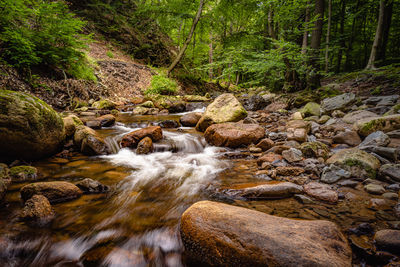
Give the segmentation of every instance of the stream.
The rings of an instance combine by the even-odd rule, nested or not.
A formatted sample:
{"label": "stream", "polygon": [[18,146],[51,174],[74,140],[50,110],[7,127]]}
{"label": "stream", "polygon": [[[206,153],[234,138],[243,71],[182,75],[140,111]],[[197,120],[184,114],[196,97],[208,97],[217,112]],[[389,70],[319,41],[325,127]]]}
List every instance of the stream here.
{"label": "stream", "polygon": [[205,141],[202,134],[192,128],[184,127],[172,129],[163,129],[163,140],[155,144],[155,152],[147,155],[138,155],[132,150],[126,148],[120,149],[118,144],[123,135],[134,130],[165,120],[178,120],[182,114],[151,116],[134,116],[129,113],[121,113],[115,126],[97,130],[105,139],[114,152],[112,155],[88,157],[77,153],[68,159],[54,157],[32,164],[37,168],[42,181],[63,181],[76,182],[86,178],[91,178],[109,186],[111,190],[106,194],[84,195],[77,200],[53,205],[57,216],[49,226],[42,228],[33,228],[18,220],[18,215],[23,207],[19,192],[20,188],[26,184],[13,184],[10,188],[7,197],[8,207],[0,210],[0,217],[5,219],[0,221],[0,260],[3,266],[186,266],[179,234],[179,221],[182,214],[190,205],[198,201],[208,199],[225,202],[284,217],[308,219],[326,219],[336,222],[343,230],[361,222],[372,221],[376,222],[377,228],[383,228],[388,215],[384,212],[376,213],[364,204],[370,197],[350,188],[344,188],[342,194],[352,193],[355,200],[350,202],[343,201],[336,205],[323,204],[318,202],[303,204],[294,198],[265,201],[255,201],[233,200],[221,193],[224,188],[235,188],[267,182],[263,175],[255,175],[258,169],[256,161],[251,155],[239,150],[233,150],[208,146]]}

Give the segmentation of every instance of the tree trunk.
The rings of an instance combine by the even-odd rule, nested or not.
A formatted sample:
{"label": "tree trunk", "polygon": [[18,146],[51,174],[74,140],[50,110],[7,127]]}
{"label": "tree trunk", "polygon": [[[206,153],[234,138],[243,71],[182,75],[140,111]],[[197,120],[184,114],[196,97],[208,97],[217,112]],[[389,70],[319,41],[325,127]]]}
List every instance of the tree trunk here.
{"label": "tree trunk", "polygon": [[386,58],[386,50],[389,37],[389,34],[391,23],[393,11],[393,5],[394,1],[389,1],[389,3],[386,3],[384,15],[383,35],[382,40],[381,47],[380,47],[378,59],[381,60],[385,60]]}
{"label": "tree trunk", "polygon": [[[357,21],[355,16],[352,22],[352,27],[350,39],[347,47],[346,54],[345,71],[350,71],[351,67],[351,62],[352,54],[351,56],[352,46],[355,38],[356,32],[355,33]],[[356,10],[359,10],[360,4],[360,0],[357,1]]]}
{"label": "tree trunk", "polygon": [[379,15],[378,22],[377,26],[374,40],[370,55],[369,60],[367,64],[366,69],[375,69],[375,63],[377,56],[378,49],[380,48],[381,38],[382,40],[383,28],[384,15],[385,7],[385,2],[384,0],[380,0]]}
{"label": "tree trunk", "polygon": [[319,61],[319,56],[321,41],[323,27],[324,11],[324,0],[315,0],[315,13],[318,17],[315,22],[315,27],[312,34],[310,46],[312,54],[310,59],[310,63],[313,69],[309,75],[308,86],[310,89],[314,89],[320,87],[320,74],[317,72],[320,70]]}
{"label": "tree trunk", "polygon": [[272,6],[271,6],[268,12],[268,28],[269,36],[274,39],[278,38],[277,37],[275,32],[274,25],[273,15]]}
{"label": "tree trunk", "polygon": [[[213,62],[213,36],[211,31],[210,33],[209,40],[210,38],[209,47],[209,64],[212,64]],[[212,80],[213,78],[213,70],[212,66],[210,66],[209,71],[209,79]]]}
{"label": "tree trunk", "polygon": [[167,73],[168,75],[169,76],[171,72],[181,60],[190,42],[196,27],[200,19],[203,8],[205,1],[206,0],[200,0],[200,2],[199,7],[195,16],[188,36],[182,48],[176,58],[173,62],[168,69]]}
{"label": "tree trunk", "polygon": [[329,45],[330,39],[331,25],[332,7],[332,0],[329,0],[328,3],[328,22],[326,39],[325,56],[325,72],[328,72],[329,68]]}
{"label": "tree trunk", "polygon": [[345,48],[345,41],[344,34],[345,20],[345,16],[346,2],[347,1],[343,0],[341,2],[341,11],[340,28],[340,32],[339,30],[340,36],[340,48],[338,52],[338,55],[336,68],[336,72],[339,73],[341,69],[341,66],[343,51]]}
{"label": "tree trunk", "polygon": [[304,19],[305,25],[305,30],[303,34],[302,48],[301,52],[302,54],[306,54],[308,43],[308,33],[309,35],[308,28],[308,24],[310,20],[310,12],[309,8],[310,2],[307,2],[307,4],[305,14],[305,21]]}

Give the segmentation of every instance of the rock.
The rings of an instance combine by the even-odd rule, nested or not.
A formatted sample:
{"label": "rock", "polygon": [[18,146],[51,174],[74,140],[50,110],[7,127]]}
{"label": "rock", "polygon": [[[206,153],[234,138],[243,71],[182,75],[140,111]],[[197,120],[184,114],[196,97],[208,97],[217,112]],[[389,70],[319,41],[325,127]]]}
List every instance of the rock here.
{"label": "rock", "polygon": [[72,137],[74,134],[76,129],[79,125],[83,125],[83,122],[75,115],[70,115],[64,118],[63,118],[65,133],[67,137]]}
{"label": "rock", "polygon": [[378,159],[368,153],[356,148],[346,149],[341,150],[336,153],[325,162],[328,164],[334,164],[339,166],[351,172],[353,176],[361,178],[367,176],[365,177],[369,177],[376,178],[376,171],[380,168],[380,163]]}
{"label": "rock", "polygon": [[277,161],[284,159],[279,155],[271,152],[264,155],[259,158],[258,157],[257,164],[260,166],[265,162],[271,163]]}
{"label": "rock", "polygon": [[271,99],[265,98],[262,96],[258,95],[254,95],[245,101],[244,106],[246,110],[255,111],[264,109],[265,107],[271,103]]}
{"label": "rock", "polygon": [[75,146],[77,146],[83,154],[90,155],[105,155],[109,153],[109,149],[107,145],[101,137],[92,129],[86,126],[78,126],[74,135],[74,142]]}
{"label": "rock", "polygon": [[235,122],[239,121],[243,119],[247,116],[247,112],[237,99],[235,98],[233,94],[226,93],[221,95],[214,100],[206,109],[206,110],[196,126],[196,129],[199,131],[204,132],[210,125],[215,124],[230,122]]}
{"label": "rock", "polygon": [[151,101],[147,101],[139,105],[142,107],[149,108],[155,108],[155,106],[153,102]]}
{"label": "rock", "polygon": [[159,126],[162,128],[178,128],[180,126],[178,122],[174,120],[165,120],[161,122],[160,121]]}
{"label": "rock", "polygon": [[367,105],[382,106],[391,106],[395,105],[398,101],[399,99],[399,95],[390,95],[386,96],[376,96],[370,97],[363,101],[363,103]]}
{"label": "rock", "polygon": [[62,146],[65,139],[64,125],[61,117],[51,107],[41,100],[33,96],[24,93],[6,90],[0,90],[0,158],[5,158],[8,160],[17,159],[36,160],[56,153]]}
{"label": "rock", "polygon": [[246,188],[241,191],[240,196],[250,199],[256,200],[259,199],[276,199],[290,197],[295,194],[302,193],[303,189],[302,187],[293,183],[287,182],[275,182],[270,184],[265,184],[253,187]]}
{"label": "rock", "polygon": [[262,127],[257,124],[248,124],[228,122],[228,123],[215,124],[207,128],[204,135],[207,142],[212,145],[217,146],[221,146],[234,148],[242,146],[246,146],[252,144],[258,143],[265,135],[265,131],[263,127]]}
{"label": "rock", "polygon": [[400,218],[400,202],[398,202],[394,207],[394,212],[397,217]]}
{"label": "rock", "polygon": [[335,183],[342,179],[347,179],[351,177],[351,173],[343,169],[338,166],[331,164],[331,165],[324,168],[321,176],[321,180],[322,182],[330,184]]}
{"label": "rock", "polygon": [[332,188],[328,185],[315,182],[311,182],[303,186],[305,192],[309,195],[317,199],[328,202],[333,204],[337,202],[338,200],[338,195],[336,191],[332,190]]}
{"label": "rock", "polygon": [[303,155],[301,151],[295,148],[291,148],[288,150],[286,150],[282,152],[282,157],[290,163],[301,161]]}
{"label": "rock", "polygon": [[22,200],[26,201],[35,195],[42,195],[46,197],[51,203],[55,203],[62,202],[70,200],[75,199],[81,196],[82,192],[77,186],[71,183],[62,181],[56,181],[52,182],[40,182],[29,184],[21,188],[20,192]]}
{"label": "rock", "polygon": [[191,102],[206,102],[210,100],[209,97],[205,96],[195,95],[186,95],[183,97],[184,101]]}
{"label": "rock", "polygon": [[9,182],[8,184],[7,180],[1,177],[0,178],[0,204],[2,204],[6,195],[7,190],[8,186]]}
{"label": "rock", "polygon": [[386,191],[382,185],[374,184],[375,183],[371,183],[364,186],[365,191],[366,191],[371,194],[377,195],[381,195],[386,192]]}
{"label": "rock", "polygon": [[292,114],[291,119],[294,120],[302,120],[303,118],[302,114],[300,112],[296,112]]}
{"label": "rock", "polygon": [[306,129],[300,128],[298,129],[288,129],[287,134],[287,140],[292,140],[296,141],[303,142],[307,141],[307,133]]}
{"label": "rock", "polygon": [[180,118],[180,122],[183,126],[190,127],[195,127],[202,116],[202,113],[189,113],[184,115]]}
{"label": "rock", "polygon": [[304,117],[317,116],[319,117],[320,115],[320,105],[314,102],[310,102],[306,104],[300,111],[303,115]]}
{"label": "rock", "polygon": [[29,221],[40,226],[43,226],[47,224],[54,218],[55,214],[51,206],[49,200],[45,196],[41,195],[34,195],[29,199],[25,203],[25,205],[21,213],[20,217],[22,220]]}
{"label": "rock", "polygon": [[149,127],[137,130],[127,134],[122,138],[121,142],[121,146],[124,147],[136,148],[137,145],[140,140],[146,137],[150,137],[151,138],[153,142],[157,142],[163,138],[162,130],[160,126],[151,126]]}
{"label": "rock", "polygon": [[334,111],[335,110],[343,110],[347,109],[352,106],[350,105],[356,101],[356,96],[352,93],[347,93],[333,97],[324,99],[321,103],[321,109],[322,113],[330,113]]}
{"label": "rock", "polygon": [[90,120],[92,121],[87,121],[86,120],[85,125],[88,127],[92,129],[101,129],[101,122],[97,120]]}
{"label": "rock", "polygon": [[195,260],[199,266],[325,266],[351,266],[351,251],[345,238],[334,223],[320,220],[312,221],[296,220],[274,216],[248,209],[210,201],[202,201],[196,203],[186,210],[182,216],[180,229],[185,251],[191,260]]}
{"label": "rock", "polygon": [[343,119],[344,122],[349,124],[353,124],[361,120],[368,118],[376,117],[379,116],[375,113],[369,111],[363,110],[358,110],[349,113],[344,116]]}
{"label": "rock", "polygon": [[385,164],[384,166],[383,164],[379,170],[379,172],[380,176],[385,177],[387,176],[395,181],[400,182],[400,164]]}
{"label": "rock", "polygon": [[380,117],[376,117],[368,118],[361,120],[360,120],[353,124],[353,128],[362,136],[367,136],[372,133],[378,131],[388,132],[400,129],[400,114],[396,114],[398,115],[392,115]]}
{"label": "rock", "polygon": [[261,151],[266,151],[270,149],[270,148],[274,146],[274,142],[270,139],[269,138],[265,138],[261,140],[256,146],[257,148],[261,148],[263,150]]}
{"label": "rock", "polygon": [[92,107],[96,109],[103,110],[111,110],[116,108],[116,103],[108,99],[102,99],[104,100],[97,101],[92,104]]}
{"label": "rock", "polygon": [[339,110],[336,110],[332,112],[332,117],[336,118],[340,118],[344,117],[345,113]]}
{"label": "rock", "polygon": [[318,120],[317,123],[321,124],[325,124],[327,122],[331,119],[331,117],[327,115],[325,115],[321,116]]}
{"label": "rock", "polygon": [[10,179],[11,177],[12,182],[18,182],[35,181],[37,178],[37,170],[35,167],[31,166],[17,166],[10,168],[9,173]]}
{"label": "rock", "polygon": [[320,157],[324,158],[324,159],[328,157],[329,153],[329,149],[328,146],[320,142],[316,141],[314,142],[306,142],[302,144],[301,144],[299,148],[305,157],[307,157],[312,158],[312,157],[316,158],[320,158]]}
{"label": "rock", "polygon": [[305,129],[306,133],[308,134],[311,130],[311,123],[303,120],[292,120],[287,122],[286,127],[287,130],[294,129]]}
{"label": "rock", "polygon": [[269,104],[265,109],[264,107],[264,111],[269,113],[276,112],[280,110],[284,110],[288,107],[287,103],[277,102],[276,102]]}
{"label": "rock", "polygon": [[254,153],[260,153],[263,151],[261,150],[263,149],[256,147],[253,146],[249,148],[249,152]]}
{"label": "rock", "polygon": [[99,182],[89,178],[85,178],[77,183],[76,184],[77,187],[83,191],[81,192],[88,193],[94,193],[92,194],[100,193],[104,193],[109,191],[109,186],[104,185]]}
{"label": "rock", "polygon": [[101,116],[97,118],[96,117],[96,121],[99,121],[101,127],[110,127],[114,125],[116,120],[115,116],[111,114],[108,114]]}
{"label": "rock", "polygon": [[306,171],[304,169],[300,167],[284,166],[280,166],[275,169],[277,175],[286,176],[298,176]]}
{"label": "rock", "polygon": [[373,146],[381,146],[385,147],[390,144],[390,139],[388,135],[381,131],[376,131],[378,132],[374,132],[368,135],[359,146],[362,150],[362,147]]}
{"label": "rock", "polygon": [[146,137],[139,141],[136,151],[136,154],[147,154],[152,153],[154,149],[152,140],[150,137]]}
{"label": "rock", "polygon": [[335,143],[342,144],[346,144],[350,146],[356,146],[360,144],[361,143],[361,139],[357,133],[356,131],[346,131],[338,134],[333,137],[333,142]]}
{"label": "rock", "polygon": [[369,153],[374,156],[377,155],[376,157],[382,161],[382,163],[387,164],[387,159],[389,159],[396,162],[398,159],[400,155],[400,148],[385,147],[371,146],[365,146],[359,148]]}
{"label": "rock", "polygon": [[150,109],[148,108],[146,108],[141,106],[137,106],[132,110],[132,114],[137,115],[145,115],[150,113]]}
{"label": "rock", "polygon": [[381,230],[377,232],[376,233],[374,239],[378,248],[390,251],[398,255],[400,254],[400,230],[394,230],[384,229],[386,230]]}
{"label": "rock", "polygon": [[383,197],[386,199],[393,200],[397,200],[399,199],[399,195],[395,193],[391,192],[386,192],[388,193],[383,193],[382,196]]}

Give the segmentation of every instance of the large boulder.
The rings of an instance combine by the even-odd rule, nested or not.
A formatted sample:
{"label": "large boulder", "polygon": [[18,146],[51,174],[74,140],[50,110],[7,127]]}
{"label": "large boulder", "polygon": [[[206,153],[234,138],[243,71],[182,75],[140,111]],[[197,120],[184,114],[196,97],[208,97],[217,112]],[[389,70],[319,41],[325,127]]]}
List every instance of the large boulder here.
{"label": "large boulder", "polygon": [[367,136],[372,133],[378,131],[389,132],[395,130],[400,129],[400,114],[395,114],[397,115],[393,115],[378,117],[373,117],[360,120],[357,122],[353,124],[353,128],[362,136]]}
{"label": "large boulder", "polygon": [[356,148],[346,149],[340,151],[336,153],[325,162],[328,164],[334,164],[339,166],[351,172],[353,176],[361,178],[363,177],[365,178],[369,177],[374,178],[376,177],[376,173],[380,166],[380,162],[377,158],[366,152]]}
{"label": "large boulder", "polygon": [[351,266],[351,251],[345,237],[334,223],[321,220],[310,221],[296,220],[269,215],[264,213],[244,208],[208,201],[201,201],[193,205],[183,213],[181,221],[181,235],[186,253],[190,259],[201,265],[218,266]]}
{"label": "large boulder", "polygon": [[162,130],[160,126],[148,126],[150,127],[143,128],[132,132],[127,134],[122,138],[121,142],[121,146],[124,147],[136,148],[140,140],[141,140],[146,137],[150,137],[153,142],[157,142],[163,138]]}
{"label": "large boulder", "polygon": [[264,108],[270,104],[272,99],[270,98],[264,97],[260,95],[253,95],[245,101],[244,106],[247,109],[245,110],[255,111],[264,109]]}
{"label": "large boulder", "polygon": [[300,111],[304,117],[316,116],[320,116],[320,105],[314,102],[310,102],[306,104]]}
{"label": "large boulder", "polygon": [[356,122],[364,119],[373,117],[377,117],[377,114],[366,110],[356,110],[358,111],[351,112],[347,114],[343,117],[343,121],[346,123],[350,124],[354,124]]}
{"label": "large boulder", "polygon": [[20,192],[22,200],[26,201],[35,195],[43,195],[48,199],[50,203],[55,203],[62,202],[78,198],[82,195],[82,191],[75,185],[71,183],[62,181],[55,181],[53,182],[40,182],[29,184],[21,188]]}
{"label": "large boulder", "polygon": [[204,135],[207,142],[212,145],[226,147],[237,148],[235,147],[245,146],[258,143],[265,135],[265,129],[257,124],[250,124],[236,123],[231,122],[227,123],[215,124],[207,128]]}
{"label": "large boulder", "polygon": [[11,177],[12,182],[18,182],[35,181],[37,178],[37,170],[35,167],[31,166],[15,166],[11,168],[10,167],[9,173],[10,179]]}
{"label": "large boulder", "polygon": [[62,146],[65,139],[64,126],[62,118],[51,107],[41,100],[33,96],[24,93],[6,90],[0,90],[0,158],[7,158],[8,160],[14,158],[32,160],[36,160],[56,153]]}
{"label": "large boulder", "polygon": [[81,125],[77,127],[77,128],[74,135],[74,142],[75,146],[79,148],[82,153],[88,155],[105,155],[109,153],[109,149],[107,145],[103,139],[92,129],[86,126]]}
{"label": "large boulder", "polygon": [[347,109],[352,106],[350,105],[356,101],[356,96],[352,93],[346,93],[333,97],[324,99],[321,103],[321,110],[323,113],[327,113],[329,114],[335,110],[343,110]]}
{"label": "large boulder", "polygon": [[197,124],[195,128],[199,131],[204,132],[210,125],[215,124],[229,122],[235,122],[239,121],[243,119],[247,116],[247,112],[241,104],[235,97],[233,94],[226,93],[219,96],[207,107],[205,112]]}

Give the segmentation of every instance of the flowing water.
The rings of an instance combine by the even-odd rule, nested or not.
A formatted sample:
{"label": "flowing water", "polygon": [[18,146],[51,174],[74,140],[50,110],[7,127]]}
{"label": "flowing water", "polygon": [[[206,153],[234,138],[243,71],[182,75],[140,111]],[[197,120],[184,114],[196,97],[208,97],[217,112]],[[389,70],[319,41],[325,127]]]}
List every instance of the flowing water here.
{"label": "flowing water", "polygon": [[133,116],[127,113],[119,116],[116,126],[97,131],[103,136],[114,153],[108,156],[92,157],[75,154],[69,158],[52,158],[33,164],[38,168],[40,176],[44,181],[63,181],[76,182],[87,177],[97,180],[111,188],[110,193],[104,194],[84,195],[77,200],[53,205],[57,216],[48,227],[36,228],[18,220],[18,215],[23,207],[18,190],[26,184],[13,184],[6,196],[8,207],[0,209],[0,266],[184,266],[183,248],[179,235],[179,219],[184,210],[196,201],[209,199],[221,201],[261,211],[266,213],[285,217],[307,219],[327,219],[335,222],[344,230],[363,222],[373,222],[377,229],[387,227],[387,221],[394,220],[391,212],[371,209],[368,205],[369,195],[348,187],[339,189],[342,195],[350,196],[348,200],[332,205],[316,202],[303,204],[293,198],[269,201],[253,201],[233,200],[221,193],[224,188],[240,187],[266,182],[264,175],[256,175],[258,168],[255,160],[249,153],[211,147],[206,144],[202,135],[191,128],[163,129],[164,139],[155,144],[155,152],[147,155],[136,155],[134,151],[129,149],[120,149],[118,144],[123,135],[129,132],[166,119],[178,120],[181,114],[165,116]]}

